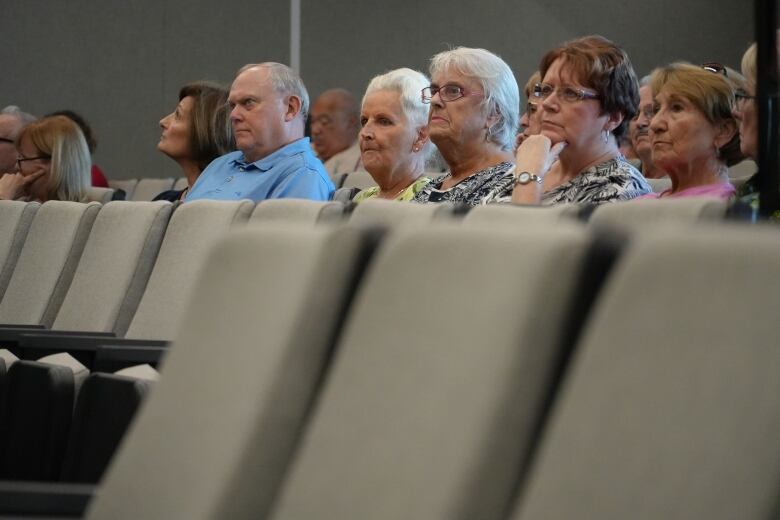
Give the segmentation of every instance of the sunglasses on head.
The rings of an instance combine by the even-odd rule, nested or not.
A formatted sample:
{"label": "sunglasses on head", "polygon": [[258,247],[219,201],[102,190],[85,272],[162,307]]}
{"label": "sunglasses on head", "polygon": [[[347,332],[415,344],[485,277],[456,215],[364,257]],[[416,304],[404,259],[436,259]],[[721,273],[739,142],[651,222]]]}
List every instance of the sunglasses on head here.
{"label": "sunglasses on head", "polygon": [[718,74],[722,74],[723,76],[728,77],[727,70],[725,66],[719,63],[715,62],[708,62],[710,63],[705,63],[701,65],[702,69]]}

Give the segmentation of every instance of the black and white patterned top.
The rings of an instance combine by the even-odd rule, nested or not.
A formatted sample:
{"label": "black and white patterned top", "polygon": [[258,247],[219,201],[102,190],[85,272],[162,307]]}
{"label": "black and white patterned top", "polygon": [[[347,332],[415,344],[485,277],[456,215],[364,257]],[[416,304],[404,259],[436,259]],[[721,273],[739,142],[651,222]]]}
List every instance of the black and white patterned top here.
{"label": "black and white patterned top", "polygon": [[419,203],[450,202],[464,203],[473,206],[480,204],[489,194],[494,193],[510,198],[514,183],[513,162],[502,162],[477,172],[468,177],[448,190],[441,191],[441,186],[444,180],[450,177],[450,173],[435,178],[416,194],[414,201]]}
{"label": "black and white patterned top", "polygon": [[569,181],[547,192],[542,195],[542,205],[551,205],[565,203],[580,203],[601,204],[607,202],[632,199],[653,191],[651,187],[641,173],[622,156],[618,156],[585,170]]}

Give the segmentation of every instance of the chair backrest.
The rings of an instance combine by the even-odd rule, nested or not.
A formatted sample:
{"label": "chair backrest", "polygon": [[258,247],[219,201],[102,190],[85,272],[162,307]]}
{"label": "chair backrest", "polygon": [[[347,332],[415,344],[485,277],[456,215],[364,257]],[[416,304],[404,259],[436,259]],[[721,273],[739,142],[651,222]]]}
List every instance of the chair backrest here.
{"label": "chair backrest", "polygon": [[111,188],[99,187],[90,187],[87,192],[87,196],[86,198],[88,202],[97,202],[103,204],[110,202],[113,198],[116,189]]}
{"label": "chair backrest", "polygon": [[440,226],[396,231],[383,245],[357,297],[317,405],[272,516],[272,520],[310,518],[329,520],[349,518],[392,519],[396,518],[501,520],[525,461],[563,349],[565,325],[589,241],[586,233],[564,229],[521,229]]}
{"label": "chair backrest", "polygon": [[433,221],[452,219],[454,206],[450,203],[428,204],[419,204],[411,202],[404,202],[387,200],[369,199],[356,205],[349,218],[351,224],[370,226],[381,226],[392,227],[402,225],[427,224]]}
{"label": "chair backrest", "polygon": [[126,200],[130,200],[136,187],[138,183],[138,179],[134,179],[114,180],[112,179],[108,181],[110,187],[116,190],[120,189],[124,191],[126,195]]}
{"label": "chair backrest", "polygon": [[49,201],[41,205],[35,216],[0,305],[0,323],[15,324],[41,324],[51,327],[71,281],[91,228],[101,206],[98,202],[85,204],[75,202]]}
{"label": "chair backrest", "polygon": [[128,200],[137,201],[150,201],[159,194],[164,191],[170,190],[173,188],[174,180],[173,178],[144,178],[139,180],[137,185],[134,190],[132,196],[127,197]]}
{"label": "chair backrest", "polygon": [[462,218],[463,225],[479,225],[483,226],[492,225],[538,225],[555,224],[562,221],[575,223],[582,206],[574,204],[563,204],[552,206],[523,206],[507,204],[476,205]]}
{"label": "chair backrest", "polygon": [[732,183],[734,179],[741,179],[748,178],[755,174],[758,170],[757,164],[752,159],[746,159],[728,168],[729,170],[729,177]]}
{"label": "chair backrest", "polygon": [[635,231],[651,230],[658,225],[683,223],[688,224],[701,221],[724,220],[728,202],[722,200],[706,197],[690,197],[686,198],[670,198],[633,200],[600,205],[593,212],[587,224],[594,228],[610,227]]}
{"label": "chair backrest", "polygon": [[355,285],[370,250],[370,237],[360,230],[344,227],[294,228],[280,226],[241,230],[218,244],[211,254],[172,349],[164,364],[162,376],[109,467],[98,497],[92,502],[88,518],[263,518],[291,457]]}
{"label": "chair backrest", "polygon": [[638,235],[603,290],[560,393],[531,472],[531,478],[521,495],[514,519],[665,519],[752,520],[776,518],[780,485],[780,351],[777,347],[777,295],[780,291],[780,244],[775,230],[723,226]]}
{"label": "chair backrest", "polygon": [[343,219],[345,206],[341,203],[332,201],[327,202],[299,199],[268,199],[257,204],[250,218],[250,223],[265,224],[293,223],[312,224],[320,222],[337,222]]}
{"label": "chair backrest", "polygon": [[69,289],[53,325],[53,329],[107,332],[114,332],[121,336],[126,330],[144,291],[158,252],[173,206],[167,202],[130,202],[118,201],[109,203],[102,208],[94,223]]}
{"label": "chair backrest", "polygon": [[228,201],[199,200],[183,204],[174,211],[169,223],[153,269],[147,285],[125,335],[129,338],[167,340],[172,339],[198,273],[202,267],[208,252],[216,240],[221,237],[234,225],[246,223],[255,204],[248,200]]}
{"label": "chair backrest", "polygon": [[378,185],[367,171],[360,170],[348,174],[339,188],[352,188],[354,187],[362,189],[366,189]]}
{"label": "chair backrest", "polygon": [[4,201],[0,202],[0,300],[1,300],[11,277],[34,216],[40,206],[37,202]]}
{"label": "chair backrest", "polygon": [[178,191],[181,190],[185,189],[188,185],[188,181],[186,177],[181,177],[177,178],[173,185],[173,189]]}

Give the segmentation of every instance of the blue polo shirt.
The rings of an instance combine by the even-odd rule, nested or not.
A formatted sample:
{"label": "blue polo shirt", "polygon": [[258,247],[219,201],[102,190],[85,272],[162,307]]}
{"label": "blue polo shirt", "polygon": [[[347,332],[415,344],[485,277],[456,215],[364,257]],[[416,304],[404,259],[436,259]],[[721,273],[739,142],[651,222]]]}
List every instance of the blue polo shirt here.
{"label": "blue polo shirt", "polygon": [[185,202],[201,199],[235,200],[248,199],[255,201],[277,198],[296,198],[318,200],[329,200],[335,189],[322,163],[314,154],[307,138],[302,138],[279,149],[267,156],[252,163],[245,162],[244,155],[241,151],[232,152],[217,158],[203,171],[186,197]]}

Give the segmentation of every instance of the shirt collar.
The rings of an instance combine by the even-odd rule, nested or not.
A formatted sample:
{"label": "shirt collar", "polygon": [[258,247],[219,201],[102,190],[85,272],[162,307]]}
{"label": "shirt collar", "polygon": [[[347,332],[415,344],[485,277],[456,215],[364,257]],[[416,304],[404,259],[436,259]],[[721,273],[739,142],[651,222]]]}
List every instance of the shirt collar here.
{"label": "shirt collar", "polygon": [[311,149],[310,141],[308,137],[303,137],[280,148],[268,155],[252,163],[247,163],[242,152],[232,161],[234,165],[241,166],[248,169],[255,168],[263,172],[270,170],[281,160],[285,158]]}

